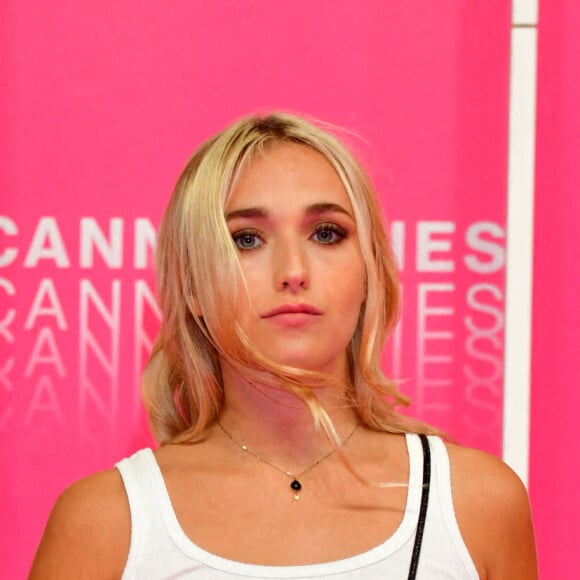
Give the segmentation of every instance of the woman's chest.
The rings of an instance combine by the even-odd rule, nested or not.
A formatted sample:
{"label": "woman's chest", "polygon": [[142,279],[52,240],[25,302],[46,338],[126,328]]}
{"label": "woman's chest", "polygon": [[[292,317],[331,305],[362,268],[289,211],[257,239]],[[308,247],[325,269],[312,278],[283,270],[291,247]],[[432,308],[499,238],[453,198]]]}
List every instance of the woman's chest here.
{"label": "woman's chest", "polygon": [[347,474],[347,478],[320,477],[305,479],[298,500],[290,487],[290,482],[270,474],[257,478],[232,474],[228,476],[198,478],[190,488],[168,482],[169,491],[180,526],[191,541],[207,551],[231,560],[264,565],[302,565],[343,559],[366,551],[380,544],[393,535],[404,518],[407,488],[377,489],[362,485]]}

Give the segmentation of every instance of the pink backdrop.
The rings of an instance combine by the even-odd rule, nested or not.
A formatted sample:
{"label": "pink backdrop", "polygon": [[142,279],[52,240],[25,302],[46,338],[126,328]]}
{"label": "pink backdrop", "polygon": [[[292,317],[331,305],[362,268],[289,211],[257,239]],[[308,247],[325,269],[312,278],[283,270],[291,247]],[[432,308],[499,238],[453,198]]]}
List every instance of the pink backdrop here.
{"label": "pink backdrop", "polygon": [[542,578],[559,579],[580,577],[579,525],[580,517],[580,469],[577,439],[580,402],[580,378],[578,362],[580,351],[580,310],[578,298],[580,286],[580,263],[578,259],[580,212],[580,36],[580,3],[567,0],[552,0],[541,3],[540,13],[538,114],[536,196],[535,261],[533,337],[530,491],[535,517]]}
{"label": "pink backdrop", "polygon": [[415,402],[412,412],[450,432],[464,443],[501,454],[504,245],[510,3],[503,1],[389,3],[367,0],[363,10],[346,1],[195,3],[177,0],[170,4],[130,2],[114,3],[22,2],[4,2],[1,23],[4,61],[0,99],[2,163],[0,167],[0,309],[1,559],[9,579],[25,576],[52,503],[65,485],[151,443],[138,402],[137,379],[157,324],[150,259],[153,234],[177,174],[194,147],[217,129],[246,112],[280,108],[302,112],[345,126],[365,138],[353,140],[378,186],[399,252],[405,295],[404,321],[385,351],[385,364]]}

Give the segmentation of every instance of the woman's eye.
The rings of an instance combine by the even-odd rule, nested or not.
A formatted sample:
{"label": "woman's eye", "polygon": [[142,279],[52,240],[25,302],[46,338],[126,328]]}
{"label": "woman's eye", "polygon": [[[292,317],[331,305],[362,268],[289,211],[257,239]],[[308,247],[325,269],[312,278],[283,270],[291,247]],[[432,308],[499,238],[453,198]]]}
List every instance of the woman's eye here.
{"label": "woman's eye", "polygon": [[263,242],[257,232],[245,230],[246,231],[240,231],[233,234],[232,237],[237,247],[241,250],[250,250],[262,245]]}
{"label": "woman's eye", "polygon": [[318,242],[322,244],[334,244],[343,240],[347,234],[342,228],[334,224],[321,224],[316,227],[312,237]]}

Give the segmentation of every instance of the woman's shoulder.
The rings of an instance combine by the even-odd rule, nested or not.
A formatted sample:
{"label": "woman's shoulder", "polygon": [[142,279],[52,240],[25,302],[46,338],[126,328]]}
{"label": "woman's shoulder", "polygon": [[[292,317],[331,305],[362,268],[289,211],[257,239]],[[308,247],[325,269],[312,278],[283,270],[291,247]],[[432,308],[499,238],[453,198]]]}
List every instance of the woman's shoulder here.
{"label": "woman's shoulder", "polygon": [[448,454],[453,477],[458,485],[464,487],[466,492],[473,492],[477,489],[478,493],[486,495],[498,494],[498,500],[512,495],[528,497],[525,488],[520,478],[505,462],[490,453],[448,442],[444,442]]}
{"label": "woman's shoulder", "polygon": [[[449,458],[453,501],[456,517],[462,534],[482,577],[492,578],[531,579],[536,577],[536,559],[530,506],[526,488],[516,473],[505,463],[491,454],[449,443],[445,443]],[[485,575],[481,574],[482,569],[486,571]]]}
{"label": "woman's shoulder", "polygon": [[110,469],[90,475],[78,481],[66,489],[59,497],[52,512],[60,515],[67,516],[71,515],[78,516],[82,513],[83,517],[79,524],[86,524],[87,520],[98,519],[124,519],[124,515],[129,517],[129,508],[121,476],[117,469]]}
{"label": "woman's shoulder", "polygon": [[519,477],[505,462],[493,455],[479,450],[445,442],[445,446],[449,457],[454,502],[462,507],[477,510],[483,507],[492,512],[497,511],[506,516],[529,512],[529,502],[526,488]]}
{"label": "woman's shoulder", "polygon": [[31,572],[30,579],[63,577],[96,578],[120,577],[129,551],[131,525],[129,507],[121,477],[117,469],[110,469],[87,477],[70,486],[58,498],[50,514],[43,537],[36,555]]}

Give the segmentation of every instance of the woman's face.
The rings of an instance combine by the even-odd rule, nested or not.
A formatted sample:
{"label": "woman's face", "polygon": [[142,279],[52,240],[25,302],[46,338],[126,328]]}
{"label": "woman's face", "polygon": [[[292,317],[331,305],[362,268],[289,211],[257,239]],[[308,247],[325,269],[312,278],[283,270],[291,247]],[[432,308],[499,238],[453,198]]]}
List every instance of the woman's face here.
{"label": "woman's face", "polygon": [[357,325],[361,305],[365,298],[365,269],[360,249],[352,207],[346,192],[335,170],[321,154],[303,145],[276,142],[254,157],[241,172],[226,204],[226,218],[230,232],[239,252],[240,261],[247,285],[248,294],[242,289],[238,306],[238,321],[245,333],[266,356],[277,363],[335,374],[346,380],[348,370],[346,351]]}

